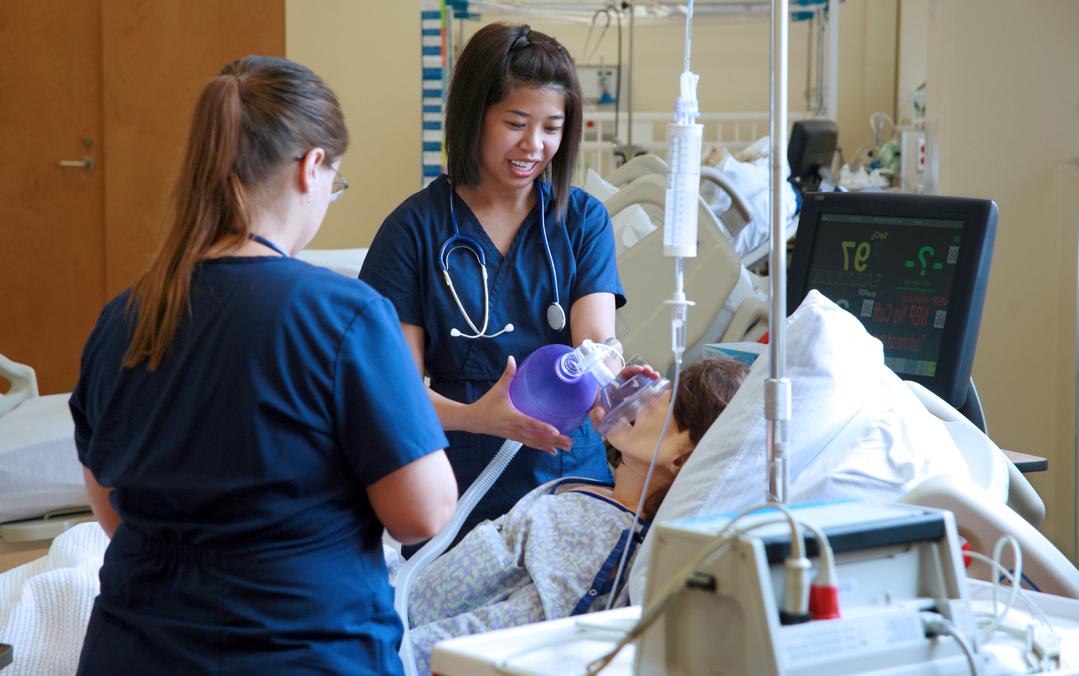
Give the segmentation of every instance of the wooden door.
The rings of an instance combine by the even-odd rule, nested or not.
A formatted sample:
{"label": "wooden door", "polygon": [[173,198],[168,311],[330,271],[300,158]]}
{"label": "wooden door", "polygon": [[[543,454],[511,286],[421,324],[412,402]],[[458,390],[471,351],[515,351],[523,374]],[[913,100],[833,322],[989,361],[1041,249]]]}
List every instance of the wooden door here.
{"label": "wooden door", "polygon": [[285,56],[285,0],[103,0],[102,15],[105,136],[108,143],[108,167],[105,191],[105,291],[109,297],[131,285],[145,269],[162,238],[171,189],[187,143],[192,112],[201,89],[226,63],[249,54]]}
{"label": "wooden door", "polygon": [[[100,0],[3,0],[0,4],[0,112],[0,354],[35,367],[42,393],[70,390],[74,383],[82,347],[104,301],[104,174],[102,164],[102,86]],[[58,161],[79,161],[88,156],[95,162],[93,169],[59,166]]]}
{"label": "wooden door", "polygon": [[[0,353],[36,368],[41,393],[70,391],[76,380],[82,347],[105,301],[138,279],[161,239],[171,187],[185,148],[193,105],[203,84],[227,62],[250,53],[284,55],[284,0],[0,0],[0,179]],[[92,156],[95,169],[60,168],[58,160],[78,160]]]}

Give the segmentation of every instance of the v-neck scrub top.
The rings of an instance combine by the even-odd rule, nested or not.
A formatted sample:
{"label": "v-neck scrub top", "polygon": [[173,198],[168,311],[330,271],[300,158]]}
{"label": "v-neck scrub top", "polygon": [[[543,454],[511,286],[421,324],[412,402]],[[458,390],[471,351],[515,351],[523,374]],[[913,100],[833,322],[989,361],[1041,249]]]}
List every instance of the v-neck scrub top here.
{"label": "v-neck scrub top", "polygon": [[84,351],[79,380],[71,399],[79,458],[103,486],[114,487],[109,500],[123,520],[107,549],[80,663],[80,674],[305,673],[401,673],[397,650],[402,634],[380,544],[383,530],[366,495],[366,488],[396,469],[445,446],[446,440],[401,332],[394,307],[365,284],[292,258],[238,257],[200,262],[191,283],[190,304],[168,353],[155,372],[121,366],[136,315],[125,310],[127,291],[106,305]]}
{"label": "v-neck scrub top", "polygon": [[[488,272],[490,316],[487,333],[494,333],[510,322],[515,330],[493,338],[468,339],[449,335],[453,327],[471,333],[442,277],[438,254],[442,245],[454,232],[448,208],[452,187],[444,174],[400,205],[385,219],[366,256],[359,277],[392,301],[402,322],[422,327],[425,332],[424,363],[433,391],[467,405],[482,397],[500,377],[511,354],[520,365],[531,352],[547,344],[571,344],[570,326],[556,332],[547,324],[546,309],[554,299],[551,274],[540,230],[539,201],[520,226],[504,257],[463,200],[454,195],[459,230],[482,245]],[[616,265],[613,230],[606,210],[598,200],[578,188],[571,188],[565,219],[557,219],[553,199],[546,199],[545,227],[557,275],[560,301],[568,317],[573,304],[582,297],[597,292],[613,293],[618,308],[626,303]],[[543,483],[569,475],[610,482],[611,478],[601,440],[587,421],[572,437],[573,450],[552,455],[524,447],[463,525],[462,534],[482,520],[496,518],[510,509],[525,494]],[[505,439],[459,431],[448,431],[448,454],[462,492],[475,480]],[[450,255],[449,270],[461,303],[478,327],[482,323],[484,298],[481,272],[473,255],[460,249]]]}

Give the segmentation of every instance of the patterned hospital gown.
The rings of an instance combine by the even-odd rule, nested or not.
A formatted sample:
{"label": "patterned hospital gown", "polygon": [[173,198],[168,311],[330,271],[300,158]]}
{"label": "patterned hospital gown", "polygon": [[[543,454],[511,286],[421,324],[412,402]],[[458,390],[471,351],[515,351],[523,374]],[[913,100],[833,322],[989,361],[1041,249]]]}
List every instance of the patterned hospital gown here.
{"label": "patterned hospital gown", "polygon": [[[435,642],[449,638],[559,618],[605,608],[633,514],[615,501],[581,490],[582,485],[609,486],[600,482],[570,477],[544,484],[522,497],[511,510],[496,521],[482,521],[451,550],[431,564],[416,582],[410,596],[411,639],[419,673],[430,673],[430,655]],[[632,539],[630,556],[634,554],[647,526],[643,521]],[[614,606],[626,605],[628,601],[624,575]]]}

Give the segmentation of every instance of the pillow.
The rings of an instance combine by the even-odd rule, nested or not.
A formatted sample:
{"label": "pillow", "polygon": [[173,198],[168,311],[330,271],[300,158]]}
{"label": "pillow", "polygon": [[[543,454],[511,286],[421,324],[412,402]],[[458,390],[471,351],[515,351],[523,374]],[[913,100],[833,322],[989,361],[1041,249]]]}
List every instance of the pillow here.
{"label": "pillow", "polygon": [[[850,497],[878,501],[894,501],[923,480],[940,473],[970,477],[961,456],[943,423],[929,412],[899,378],[884,365],[882,344],[866,332],[859,320],[814,290],[787,321],[787,376],[791,381],[792,417],[788,425],[789,502]],[[746,380],[725,411],[709,429],[677,477],[653,522],[692,516],[738,511],[764,501],[766,488],[767,422],[764,418],[763,393],[770,362],[767,353],[754,363]],[[648,534],[629,576],[632,602],[641,603],[654,535]]]}
{"label": "pillow", "polygon": [[296,257],[314,265],[327,268],[348,277],[357,278],[368,250],[364,248],[356,248],[352,249],[305,249],[300,251]]}
{"label": "pillow", "polygon": [[[655,225],[645,209],[640,204],[634,204],[616,214],[612,215],[612,225],[615,236],[616,256],[631,247],[648,234],[657,229]],[[610,197],[617,193],[619,189],[602,178],[593,169],[587,169],[584,190],[605,203]]]}

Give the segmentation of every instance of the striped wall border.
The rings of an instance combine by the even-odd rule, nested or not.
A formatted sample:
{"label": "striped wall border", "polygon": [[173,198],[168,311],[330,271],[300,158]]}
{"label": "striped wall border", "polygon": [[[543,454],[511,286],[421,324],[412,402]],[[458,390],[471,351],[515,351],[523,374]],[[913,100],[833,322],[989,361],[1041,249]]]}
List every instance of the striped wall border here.
{"label": "striped wall border", "polygon": [[425,187],[443,172],[444,162],[443,132],[445,89],[446,83],[445,0],[420,0],[421,61],[421,187]]}

